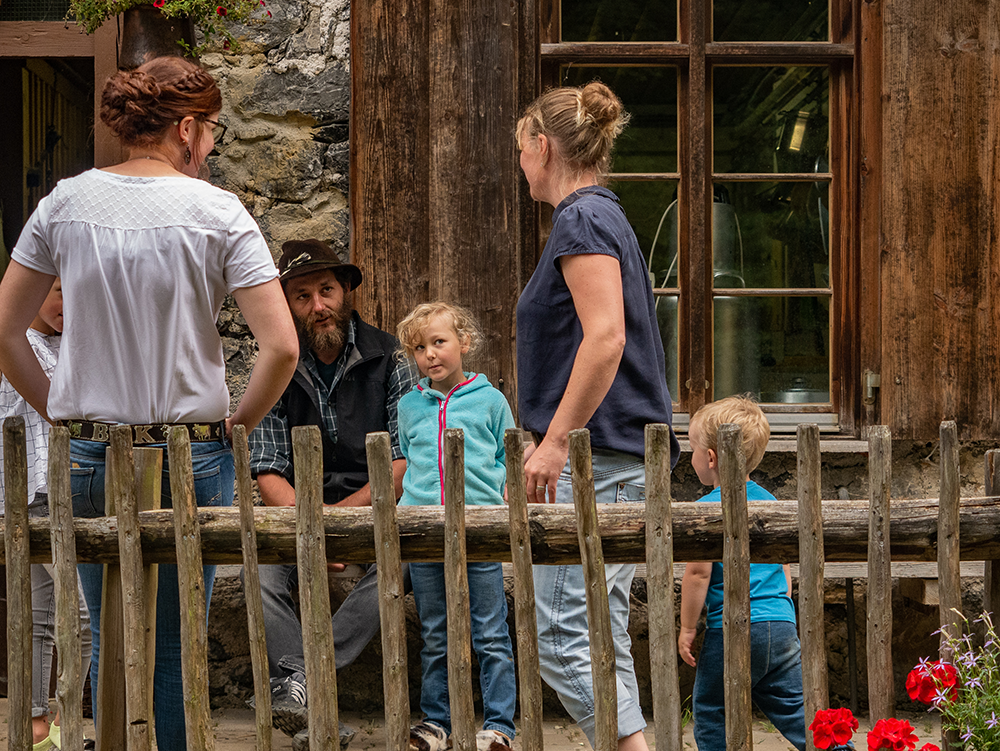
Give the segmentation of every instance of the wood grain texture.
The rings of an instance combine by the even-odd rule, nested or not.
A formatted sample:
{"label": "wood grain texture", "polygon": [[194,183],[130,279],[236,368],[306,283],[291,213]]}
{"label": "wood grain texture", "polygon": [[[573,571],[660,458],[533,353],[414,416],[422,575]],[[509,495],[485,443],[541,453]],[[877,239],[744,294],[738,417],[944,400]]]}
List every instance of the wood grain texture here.
{"label": "wood grain texture", "polygon": [[883,331],[882,418],[897,438],[933,439],[940,420],[956,420],[962,439],[989,438],[1000,434],[1000,409],[995,408],[1000,386],[1000,298],[997,294],[1000,264],[1000,197],[996,157],[1000,141],[1000,112],[993,105],[1000,68],[995,42],[1000,35],[1000,7],[995,0],[958,0],[943,5],[932,0],[896,0],[884,4],[883,133],[884,162],[898,178],[883,183],[881,298],[881,322]]}
{"label": "wood grain texture", "polygon": [[[157,448],[133,447],[132,451],[135,465],[135,478],[138,508],[140,512],[160,509],[163,472],[163,449]],[[155,668],[156,623],[159,565],[143,561],[143,598],[147,662],[146,673],[147,717],[153,717],[153,683]]]}
{"label": "wood grain texture", "polygon": [[726,423],[720,426],[717,437],[721,494],[725,542],[723,556],[723,586],[724,590],[723,621],[726,741],[727,751],[745,751],[752,748],[752,717],[750,683],[745,679],[750,673],[750,603],[749,576],[750,568],[749,527],[746,485],[746,460],[742,445],[742,430],[738,425]]}
{"label": "wood grain texture", "polygon": [[869,438],[869,471],[870,521],[868,537],[867,657],[870,719],[873,725],[878,719],[892,717],[895,708],[891,642],[892,636],[892,597],[890,527],[890,499],[892,442],[887,426],[873,426]]}
{"label": "wood grain texture", "polygon": [[[1000,607],[1000,559],[992,558],[986,561],[984,576],[984,609],[989,612],[994,613],[998,612],[997,608]],[[1000,495],[1000,449],[993,449],[986,452],[985,459],[985,480],[984,489],[987,495]]]}
{"label": "wood grain texture", "polygon": [[61,739],[66,748],[82,748],[84,735],[82,706],[84,679],[81,670],[82,647],[78,581],[76,566],[75,538],[72,533],[72,498],[70,474],[70,449],[68,428],[52,427],[49,434],[48,461],[48,491],[54,571],[55,609],[55,626],[54,643],[59,658],[56,696],[60,717]]}
{"label": "wood grain texture", "polygon": [[4,539],[8,555],[6,576],[8,619],[7,649],[9,730],[8,741],[11,751],[30,749],[32,744],[31,717],[32,620],[28,524],[28,485],[25,424],[23,416],[6,417],[3,424],[3,449],[5,492]]}
{"label": "wood grain texture", "polygon": [[114,504],[117,511],[122,591],[126,734],[129,751],[147,751],[152,748],[152,715],[148,712],[150,705],[147,682],[147,668],[150,657],[147,653],[143,564],[138,528],[138,508],[135,479],[135,467],[132,451],[132,431],[130,426],[120,425],[111,428],[110,451],[114,457],[108,475],[109,494],[114,497]]}
{"label": "wood grain texture", "polygon": [[323,542],[323,454],[319,426],[311,425],[292,428],[293,454],[295,458],[294,485],[296,492],[296,544],[307,698],[309,748],[319,751],[334,751],[339,748],[337,687],[327,568],[327,557]]}
{"label": "wood grain texture", "polygon": [[959,466],[959,447],[956,424],[952,421],[946,421],[940,425],[940,496],[938,534],[938,570],[940,609],[941,641],[943,646],[948,633],[955,639],[961,634],[963,621],[961,595],[959,524],[960,477]]}
{"label": "wood grain texture", "polygon": [[532,553],[524,470],[524,439],[521,429],[507,429],[504,439],[507,474],[507,484],[510,536],[510,546],[514,575],[514,613],[518,665],[520,718],[519,738],[523,751],[543,751],[542,718],[542,695],[532,563]]}
{"label": "wood grain texture", "polygon": [[[109,751],[126,747],[127,742],[126,717],[126,708],[121,699],[125,682],[125,668],[123,606],[120,560],[105,563],[102,578],[100,628],[101,641],[98,662],[98,685],[95,692],[96,704],[95,711],[101,720],[96,729],[96,741],[97,751]],[[105,493],[105,520],[114,525],[115,544],[118,549],[117,525],[117,510],[115,495]],[[108,480],[115,472],[115,454],[106,449],[106,489]],[[168,515],[169,525],[169,535],[174,537],[175,527],[172,515]],[[80,545],[78,537],[77,546],[79,555]]]}
{"label": "wood grain texture", "polygon": [[376,559],[378,575],[379,610],[383,659],[384,710],[387,751],[405,748],[408,742],[410,719],[406,640],[405,592],[401,565],[398,529],[396,522],[396,499],[393,478],[390,436],[386,431],[367,435],[366,446],[375,529]]}
{"label": "wood grain texture", "polygon": [[470,606],[466,561],[464,435],[462,429],[448,428],[445,432],[444,450],[445,474],[444,482],[445,502],[444,576],[446,592],[448,658],[448,684],[452,725],[451,743],[459,751],[473,751],[476,747],[475,735],[476,731],[472,689]]}
{"label": "wood grain texture", "polygon": [[177,570],[180,610],[181,662],[184,697],[184,709],[187,746],[202,751],[212,751],[215,745],[209,696],[207,639],[207,609],[199,524],[196,513],[197,505],[195,493],[189,433],[185,427],[172,427],[168,435],[168,461],[177,551]]}
{"label": "wood grain texture", "polygon": [[576,429],[569,432],[569,456],[581,559],[586,590],[586,605],[589,630],[595,718],[595,751],[612,751],[618,747],[618,720],[615,651],[612,635],[605,565],[600,531],[597,522],[597,509],[589,431],[585,429]]}
{"label": "wood grain texture", "polygon": [[674,590],[672,505],[671,500],[670,428],[663,423],[645,427],[646,499],[646,545],[650,667],[656,747],[662,751],[682,751],[683,728],[677,654],[676,608]]}
{"label": "wood grain texture", "polygon": [[[804,709],[806,718],[814,718],[816,711],[830,707],[829,700],[824,609],[824,566],[825,558],[821,496],[821,475],[818,425],[799,425],[797,430],[798,442],[797,466],[798,472],[799,544],[798,618],[801,647]],[[812,749],[812,733],[807,733],[807,748]]]}
{"label": "wood grain texture", "polygon": [[247,610],[249,647],[253,674],[257,751],[272,751],[272,717],[269,673],[258,562],[256,529],[254,515],[252,483],[246,425],[233,425],[232,439],[236,478],[236,489],[240,520],[244,591]]}

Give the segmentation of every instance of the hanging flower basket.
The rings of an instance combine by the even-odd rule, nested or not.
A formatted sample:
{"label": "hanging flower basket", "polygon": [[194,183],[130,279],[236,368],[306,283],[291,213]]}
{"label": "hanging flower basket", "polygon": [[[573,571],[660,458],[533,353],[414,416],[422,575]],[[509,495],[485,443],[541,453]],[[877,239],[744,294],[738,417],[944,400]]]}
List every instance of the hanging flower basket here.
{"label": "hanging flower basket", "polygon": [[190,16],[176,17],[167,17],[158,9],[150,5],[140,5],[126,10],[122,13],[121,42],[119,50],[118,67],[123,70],[131,70],[156,57],[188,53],[195,48],[195,22]]}

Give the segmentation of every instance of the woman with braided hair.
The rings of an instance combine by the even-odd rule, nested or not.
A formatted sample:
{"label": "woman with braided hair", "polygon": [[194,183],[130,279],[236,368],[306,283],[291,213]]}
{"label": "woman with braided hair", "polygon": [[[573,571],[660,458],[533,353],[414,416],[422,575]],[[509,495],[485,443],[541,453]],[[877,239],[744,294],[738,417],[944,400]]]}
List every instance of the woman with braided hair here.
{"label": "woman with braided hair", "polygon": [[[70,426],[74,516],[91,517],[105,515],[105,456],[111,425],[131,425],[135,444],[164,448],[170,427],[183,425],[190,435],[197,502],[201,507],[232,504],[235,468],[228,442],[232,424],[244,424],[249,432],[278,399],[293,374],[297,358],[297,337],[270,252],[257,225],[236,196],[195,177],[226,129],[220,122],[221,95],[213,78],[198,65],[178,57],[163,57],[110,77],[101,96],[101,119],[120,140],[129,157],[122,163],[63,180],[39,204],[21,233],[0,288],[0,370],[40,416]],[[186,750],[176,565],[159,565],[154,702],[156,741],[160,751]],[[226,294],[232,293],[260,347],[244,397],[231,417],[221,340],[215,324]],[[49,383],[24,334],[57,276],[61,277],[65,315],[60,358]],[[92,684],[97,685],[102,566],[81,563],[80,576],[92,620],[93,641]],[[171,507],[169,474],[165,455],[161,505]],[[206,604],[211,599],[214,566],[204,567]]]}

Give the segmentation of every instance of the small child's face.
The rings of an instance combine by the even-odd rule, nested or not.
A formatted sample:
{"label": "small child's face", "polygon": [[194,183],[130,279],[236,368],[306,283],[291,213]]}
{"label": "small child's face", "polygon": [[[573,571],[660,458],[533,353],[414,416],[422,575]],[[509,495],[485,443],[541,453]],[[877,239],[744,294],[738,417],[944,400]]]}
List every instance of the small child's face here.
{"label": "small child's face", "polygon": [[31,327],[48,336],[63,332],[63,304],[61,286],[61,282],[58,278],[53,285],[41,306]]}
{"label": "small child's face", "polygon": [[421,374],[430,378],[434,389],[446,394],[464,379],[464,373],[462,365],[462,355],[468,351],[469,341],[461,341],[450,315],[438,314],[429,319],[413,344],[414,358]]}
{"label": "small child's face", "polygon": [[689,440],[692,450],[692,464],[701,482],[705,485],[718,488],[720,482],[716,452],[707,448],[703,436],[701,422],[694,418],[689,425]]}

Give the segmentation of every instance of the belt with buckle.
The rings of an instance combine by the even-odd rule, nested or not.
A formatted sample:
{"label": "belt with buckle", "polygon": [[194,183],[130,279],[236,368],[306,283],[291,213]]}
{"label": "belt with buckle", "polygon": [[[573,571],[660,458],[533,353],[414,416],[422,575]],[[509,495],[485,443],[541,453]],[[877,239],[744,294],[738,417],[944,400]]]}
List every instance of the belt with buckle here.
{"label": "belt with buckle", "polygon": [[[126,425],[132,430],[132,445],[157,444],[167,443],[170,428],[181,427],[186,429],[191,442],[218,442],[224,440],[225,432],[225,421],[212,423],[139,424]],[[110,429],[121,424],[88,421],[84,420],[60,420],[59,424],[69,429],[71,439],[82,440],[101,443],[110,443]]]}

